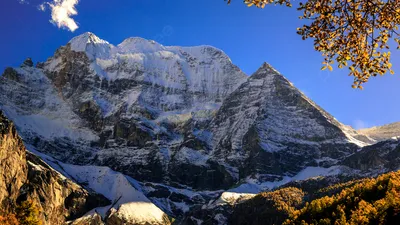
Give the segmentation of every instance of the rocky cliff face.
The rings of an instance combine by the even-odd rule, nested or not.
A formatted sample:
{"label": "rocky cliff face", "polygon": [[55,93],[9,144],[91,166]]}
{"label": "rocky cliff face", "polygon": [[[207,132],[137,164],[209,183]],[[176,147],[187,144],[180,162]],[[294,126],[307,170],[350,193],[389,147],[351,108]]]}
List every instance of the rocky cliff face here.
{"label": "rocky cliff face", "polygon": [[383,141],[376,144],[364,147],[363,150],[356,153],[345,159],[342,163],[343,164],[352,168],[360,171],[360,174],[363,174],[365,176],[375,176],[379,174],[384,173],[391,171],[396,171],[400,169],[400,139],[391,139],[389,140]]}
{"label": "rocky cliff face", "polygon": [[28,200],[33,201],[38,208],[40,213],[39,218],[43,224],[62,224],[68,220],[74,219],[80,217],[93,208],[107,204],[109,201],[102,196],[86,191],[78,185],[67,179],[51,168],[39,158],[32,154],[26,151],[24,144],[18,135],[13,124],[0,112],[0,141],[1,145],[0,150],[0,170],[2,174],[0,180],[0,195],[1,209],[2,213],[13,213],[17,205],[24,201]]}
{"label": "rocky cliff face", "polygon": [[28,164],[28,181],[21,187],[19,201],[24,201],[26,198],[32,200],[38,203],[41,218],[44,224],[62,224],[68,221],[73,220],[82,216],[94,208],[110,204],[110,201],[103,196],[95,193],[91,193],[82,188],[81,186],[64,177],[50,167],[35,155],[29,153],[27,154]]}
{"label": "rocky cliff face", "polygon": [[20,188],[23,186],[27,179],[27,174],[28,170],[26,160],[25,152],[25,148],[22,142],[17,133],[15,128],[11,122],[5,118],[3,114],[0,111],[0,169],[1,167],[0,174],[0,199],[1,209],[4,209],[4,211],[11,211],[15,207],[17,198],[20,194]]}
{"label": "rocky cliff face", "polygon": [[[332,166],[337,160],[353,153],[361,146],[366,144],[355,139],[347,129],[330,115],[305,96],[271,66],[265,63],[262,67],[225,100],[222,106],[207,128],[213,133],[212,141],[215,157],[219,159],[223,159],[231,165],[242,165],[239,169],[240,178],[256,174],[271,174],[273,180],[278,176],[288,175],[293,176],[306,167],[313,166]],[[272,178],[265,177],[267,180]]]}

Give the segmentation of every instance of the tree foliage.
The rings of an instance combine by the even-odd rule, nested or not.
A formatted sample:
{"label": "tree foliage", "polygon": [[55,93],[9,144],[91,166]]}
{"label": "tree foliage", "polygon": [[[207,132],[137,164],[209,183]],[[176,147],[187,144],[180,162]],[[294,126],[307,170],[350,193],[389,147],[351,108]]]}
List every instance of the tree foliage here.
{"label": "tree foliage", "polygon": [[400,171],[381,175],[376,178],[367,178],[339,183],[327,186],[324,182],[317,186],[314,179],[310,179],[305,181],[288,184],[288,186],[274,191],[261,193],[252,198],[241,203],[235,206],[230,221],[231,224],[264,225],[275,225],[279,224],[288,225],[332,225],[395,224],[400,224]]}
{"label": "tree foliage", "polygon": [[13,214],[7,214],[9,215],[1,216],[0,217],[0,225],[19,225],[19,223],[15,215]]}
{"label": "tree foliage", "polygon": [[39,218],[39,210],[38,208],[33,201],[29,201],[29,200],[21,203],[21,204],[17,206],[16,211],[16,215],[20,225],[40,225],[42,224],[40,219]]}
{"label": "tree foliage", "polygon": [[289,187],[278,190],[271,192],[266,192],[259,194],[253,198],[241,204],[237,205],[234,209],[232,216],[230,220],[230,224],[234,225],[245,224],[281,224],[287,219],[289,215],[293,213],[296,209],[302,205],[305,193],[301,190],[293,187]]}
{"label": "tree foliage", "polygon": [[382,175],[375,179],[371,178],[362,180],[361,182],[355,183],[353,187],[345,188],[338,194],[331,196],[326,196],[315,200],[308,203],[301,209],[294,211],[289,218],[284,224],[288,225],[295,224],[303,225],[320,224],[360,225],[365,224],[397,224],[400,219],[400,172],[392,172],[387,174]]}
{"label": "tree foliage", "polygon": [[[314,39],[314,44],[315,50],[321,52],[324,58],[322,69],[333,69],[332,65],[336,63],[339,68],[347,67],[349,70],[349,75],[354,77],[353,88],[362,88],[362,84],[367,82],[371,76],[383,75],[388,72],[394,74],[390,61],[391,55],[389,49],[389,44],[397,45],[398,50],[400,47],[400,38],[398,28],[400,21],[400,0],[307,0],[299,3],[298,10],[303,12],[303,15],[299,17],[308,21],[308,23],[299,28],[297,32],[304,40],[309,38]],[[249,6],[255,6],[263,9],[267,4],[285,5],[291,7],[291,0],[245,0],[244,2]],[[232,1],[228,0],[228,4]]]}

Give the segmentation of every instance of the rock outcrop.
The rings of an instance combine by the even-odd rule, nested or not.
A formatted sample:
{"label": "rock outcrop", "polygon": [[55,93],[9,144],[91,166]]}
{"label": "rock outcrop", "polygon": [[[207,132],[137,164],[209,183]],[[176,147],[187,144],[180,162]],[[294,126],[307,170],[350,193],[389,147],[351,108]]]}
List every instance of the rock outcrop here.
{"label": "rock outcrop", "polygon": [[15,207],[17,203],[17,199],[19,196],[21,187],[26,183],[27,179],[28,168],[27,164],[25,151],[25,147],[22,141],[19,137],[15,128],[11,121],[5,118],[0,110],[0,174],[0,208],[7,212],[11,211]]}
{"label": "rock outcrop", "polygon": [[39,220],[45,225],[50,225],[63,224],[67,221],[80,217],[93,208],[109,204],[109,201],[101,195],[90,193],[71,181],[61,175],[50,167],[39,158],[31,153],[27,152],[23,143],[18,135],[12,122],[10,121],[0,111],[0,171],[1,175],[0,180],[0,206],[2,213],[15,213],[16,206],[28,200],[34,203],[39,210]]}
{"label": "rock outcrop", "polygon": [[376,144],[364,147],[362,150],[350,156],[343,160],[342,164],[354,169],[361,171],[360,174],[363,174],[365,176],[375,176],[379,174],[384,173],[391,171],[396,171],[400,169],[400,139],[391,139],[389,140],[383,141]]}

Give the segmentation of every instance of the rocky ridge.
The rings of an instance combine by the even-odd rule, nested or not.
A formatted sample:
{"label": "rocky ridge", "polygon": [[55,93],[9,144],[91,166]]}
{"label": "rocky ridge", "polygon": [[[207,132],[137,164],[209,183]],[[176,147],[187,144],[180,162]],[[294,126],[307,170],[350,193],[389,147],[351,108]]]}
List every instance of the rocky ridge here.
{"label": "rocky ridge", "polygon": [[367,135],[375,140],[379,141],[383,141],[394,138],[398,138],[400,133],[400,122],[396,122],[398,123],[393,123],[381,126],[377,126],[375,127],[358,130],[359,134]]}

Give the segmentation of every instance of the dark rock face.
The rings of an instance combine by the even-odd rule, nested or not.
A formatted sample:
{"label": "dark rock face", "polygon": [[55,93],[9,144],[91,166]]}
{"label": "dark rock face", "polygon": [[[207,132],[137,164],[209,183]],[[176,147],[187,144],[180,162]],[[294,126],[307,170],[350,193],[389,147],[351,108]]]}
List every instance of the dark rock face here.
{"label": "dark rock face", "polygon": [[[336,160],[356,152],[359,146],[350,142],[343,130],[343,125],[338,122],[331,116],[310,100],[299,91],[287,80],[275,70],[266,63],[262,67],[225,100],[214,119],[210,122],[209,129],[214,135],[213,143],[218,159],[226,161],[231,165],[241,165],[239,173],[241,178],[254,174],[268,174],[293,176],[308,166],[319,166],[322,157]],[[331,166],[332,164],[327,163],[323,166]]]}
{"label": "dark rock face", "polygon": [[[92,100],[81,99],[80,96],[84,94],[90,89],[97,87],[100,87],[100,79],[87,79],[92,72],[88,67],[90,63],[89,59],[84,53],[78,52],[70,51],[68,46],[60,48],[56,53],[54,57],[60,57],[61,62],[63,63],[63,67],[58,71],[46,71],[46,74],[53,84],[56,89],[63,97],[66,100],[73,106],[74,112],[87,122],[87,125],[92,129],[98,132],[102,130],[104,126],[102,112],[99,105]],[[46,64],[45,62],[44,68],[46,68]]]}
{"label": "dark rock face", "polygon": [[[57,50],[54,57],[61,57],[61,60],[64,65],[60,70],[55,72],[51,71],[47,72],[48,77],[52,80],[55,86],[59,91],[63,92],[63,95],[68,96],[68,97],[72,95],[77,91],[82,90],[82,88],[89,84],[87,83],[80,82],[85,79],[85,75],[90,74],[90,70],[87,68],[87,64],[89,64],[89,60],[84,53],[69,51],[69,47],[65,46]],[[66,60],[70,58],[72,60]],[[44,66],[46,67],[46,62]]]}
{"label": "dark rock face", "polygon": [[111,204],[111,202],[103,196],[94,193],[90,193],[70,180],[61,178],[60,174],[55,171],[40,159],[36,156],[29,152],[27,153],[28,165],[28,181],[22,188],[22,192],[18,200],[22,200],[25,198],[35,198],[40,201],[42,210],[40,210],[44,215],[46,220],[54,224],[61,224],[66,220],[72,220],[82,216],[93,208],[104,206]]}
{"label": "dark rock face", "polygon": [[62,224],[67,220],[78,218],[93,208],[110,204],[108,200],[102,196],[90,193],[71,181],[63,177],[40,159],[31,153],[26,152],[23,142],[18,135],[14,126],[0,111],[0,170],[2,173],[0,180],[0,201],[2,212],[14,212],[16,205],[24,201],[29,200],[33,201],[39,208],[40,218],[44,224],[54,225],[55,224]]}
{"label": "dark rock face", "polygon": [[208,161],[206,166],[193,165],[193,164],[177,162],[171,161],[170,168],[171,178],[174,182],[188,185],[193,188],[199,190],[205,189],[206,190],[210,190],[227,189],[231,186],[236,182],[235,178],[231,177],[233,176],[227,172],[224,166],[212,161]]}
{"label": "dark rock face", "polygon": [[3,77],[8,79],[11,80],[18,82],[19,80],[19,76],[17,72],[18,71],[16,71],[12,68],[11,67],[7,67],[3,73],[2,76]]}
{"label": "dark rock face", "polygon": [[144,180],[154,182],[160,182],[164,181],[165,177],[165,171],[163,170],[163,166],[160,160],[159,152],[157,147],[151,146],[143,148],[127,148],[128,152],[127,154],[129,155],[137,153],[140,157],[140,163],[133,164],[128,160],[126,160],[126,154],[117,155],[113,155],[113,152],[119,150],[114,149],[110,152],[106,152],[105,154],[94,160],[94,164],[102,166],[106,166],[116,171],[124,171],[124,175],[125,174],[139,180]]}
{"label": "dark rock face", "polygon": [[216,208],[208,209],[197,208],[192,210],[192,211],[182,219],[181,224],[188,225],[195,225],[199,224],[199,222],[203,225],[212,225],[225,224],[229,224],[229,220],[228,219],[231,215],[233,212],[233,207],[230,205],[224,205]]}
{"label": "dark rock face", "polygon": [[29,67],[33,67],[34,65],[34,64],[31,58],[27,58],[23,63],[21,66],[24,67],[24,66]]}
{"label": "dark rock face", "polygon": [[127,141],[127,146],[133,147],[137,146],[138,147],[145,147],[145,146],[147,142],[151,142],[155,137],[153,136],[151,131],[143,129],[137,125],[136,126],[135,121],[123,120],[123,119],[119,121],[114,125],[113,138],[116,139],[122,139]]}
{"label": "dark rock face", "polygon": [[362,150],[343,160],[342,164],[350,167],[351,168],[363,171],[362,175],[370,173],[373,174],[378,174],[391,171],[398,170],[400,167],[400,141],[395,139],[392,140],[389,140],[380,142],[376,144],[364,147]]}

